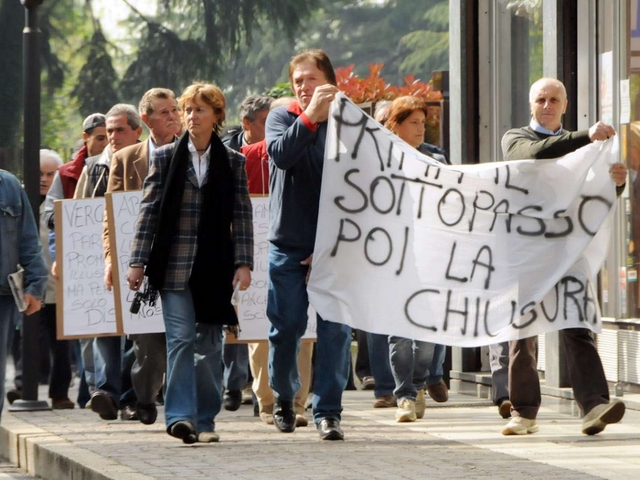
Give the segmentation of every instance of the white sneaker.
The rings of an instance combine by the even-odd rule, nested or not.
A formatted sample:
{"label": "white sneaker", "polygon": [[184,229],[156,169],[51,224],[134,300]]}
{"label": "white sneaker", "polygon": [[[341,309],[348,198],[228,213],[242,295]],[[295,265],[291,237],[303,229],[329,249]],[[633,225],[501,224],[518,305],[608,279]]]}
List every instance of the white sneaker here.
{"label": "white sneaker", "polygon": [[406,398],[404,398],[399,400],[398,404],[398,408],[395,415],[397,423],[408,422],[414,422],[416,419],[416,401]]}
{"label": "white sneaker", "polygon": [[582,424],[582,433],[588,435],[594,435],[600,433],[609,424],[619,422],[624,415],[626,408],[624,403],[619,400],[615,400],[609,403],[597,405],[597,406],[593,408],[584,416]]}
{"label": "white sneaker", "polygon": [[539,427],[535,419],[529,419],[519,416],[515,416],[517,417],[512,417],[502,431],[502,435],[522,435],[531,433],[535,433],[539,431]]}
{"label": "white sneaker", "polygon": [[415,411],[417,419],[421,419],[424,417],[426,405],[426,400],[425,391],[421,389],[417,391],[417,394],[415,404]]}

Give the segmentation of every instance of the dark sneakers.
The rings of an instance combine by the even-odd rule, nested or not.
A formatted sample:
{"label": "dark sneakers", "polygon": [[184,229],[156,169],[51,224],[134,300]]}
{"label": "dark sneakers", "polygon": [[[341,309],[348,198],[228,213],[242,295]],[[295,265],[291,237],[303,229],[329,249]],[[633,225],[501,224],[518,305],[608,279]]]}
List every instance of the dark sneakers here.
{"label": "dark sneakers", "polygon": [[340,421],[336,419],[332,418],[325,418],[317,425],[317,429],[319,433],[321,440],[344,440],[344,434],[340,426]]}
{"label": "dark sneakers", "polygon": [[231,391],[227,390],[224,394],[223,399],[223,405],[225,410],[230,411],[235,411],[239,409],[242,403],[242,391],[238,390]]}
{"label": "dark sneakers", "polygon": [[180,439],[186,444],[192,444],[196,443],[197,439],[195,429],[192,423],[183,419],[182,421],[177,421],[167,428],[167,433],[173,437]]}
{"label": "dark sneakers", "polygon": [[289,433],[294,431],[296,427],[296,414],[294,408],[293,401],[276,400],[273,415],[273,420],[274,424],[278,430],[284,433]]}
{"label": "dark sneakers", "polygon": [[13,404],[16,400],[22,399],[22,391],[19,389],[11,389],[6,392],[6,397],[9,403],[9,404]]}

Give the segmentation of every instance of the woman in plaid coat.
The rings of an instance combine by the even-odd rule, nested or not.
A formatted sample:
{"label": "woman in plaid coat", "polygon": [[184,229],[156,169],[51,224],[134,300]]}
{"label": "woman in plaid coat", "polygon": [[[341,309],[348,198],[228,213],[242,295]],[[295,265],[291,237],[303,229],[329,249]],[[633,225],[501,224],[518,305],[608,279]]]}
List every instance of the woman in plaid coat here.
{"label": "woman in plaid coat", "polygon": [[137,290],[142,286],[143,276],[148,277],[148,284],[142,298],[152,304],[159,292],[161,298],[167,339],[167,372],[165,406],[165,417],[168,433],[186,443],[218,441],[214,420],[221,407],[223,325],[234,326],[239,322],[230,301],[235,286],[245,290],[250,284],[253,261],[252,209],[248,192],[244,157],[223,145],[218,135],[225,118],[225,99],[219,88],[210,84],[195,83],[185,89],[179,100],[186,131],[175,143],[159,148],[154,154],[143,188],[143,197],[134,240],[127,278],[130,289]]}

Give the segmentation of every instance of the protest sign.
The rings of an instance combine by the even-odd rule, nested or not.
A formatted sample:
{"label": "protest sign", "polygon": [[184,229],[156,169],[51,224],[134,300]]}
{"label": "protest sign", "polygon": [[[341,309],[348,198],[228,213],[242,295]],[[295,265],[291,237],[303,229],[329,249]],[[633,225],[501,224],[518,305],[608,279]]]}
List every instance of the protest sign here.
{"label": "protest sign", "polygon": [[131,313],[130,308],[136,292],[130,290],[126,279],[126,275],[131,253],[131,244],[133,240],[142,198],[142,190],[134,191],[120,191],[106,194],[107,210],[107,216],[109,227],[109,239],[112,262],[112,273],[113,285],[116,308],[116,318],[119,330],[126,334],[160,333],[165,331],[160,297],[158,297],[156,305],[152,307],[142,302],[138,313]]}
{"label": "protest sign", "polygon": [[372,332],[460,346],[477,346],[536,335],[561,328],[583,327],[598,331],[602,323],[593,279],[605,257],[610,232],[608,225],[616,201],[615,188],[607,170],[617,157],[615,140],[593,143],[560,159],[493,163],[470,166],[445,166],[417,152],[360,110],[341,94],[333,102],[329,123],[313,268],[308,289],[311,303],[323,318]]}
{"label": "protest sign", "polygon": [[[254,266],[251,276],[251,283],[249,288],[245,291],[238,292],[237,301],[237,310],[239,323],[241,331],[237,340],[242,342],[267,340],[269,329],[271,325],[266,315],[268,271],[268,251],[269,243],[267,239],[269,226],[269,197],[257,196],[252,196],[254,244]],[[310,308],[308,313],[309,317],[307,329],[302,339],[315,339],[316,315],[314,310]],[[236,340],[227,336],[230,342]]]}
{"label": "protest sign", "polygon": [[104,286],[104,254],[102,244],[103,222],[105,203],[104,197],[91,199],[65,200],[56,201],[54,205],[56,244],[56,266],[59,279],[57,283],[57,338],[62,339],[88,337],[118,334],[113,296]]}

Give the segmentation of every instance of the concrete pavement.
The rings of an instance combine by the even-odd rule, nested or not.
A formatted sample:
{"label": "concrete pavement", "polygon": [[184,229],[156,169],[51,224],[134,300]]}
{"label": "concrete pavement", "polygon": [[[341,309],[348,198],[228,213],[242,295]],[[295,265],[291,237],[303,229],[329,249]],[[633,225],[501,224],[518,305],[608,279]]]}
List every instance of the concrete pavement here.
{"label": "concrete pavement", "polygon": [[399,424],[394,421],[394,409],[372,409],[373,392],[345,391],[343,424],[346,442],[320,442],[313,426],[298,429],[292,434],[283,434],[253,418],[251,406],[244,406],[236,412],[222,412],[217,420],[217,431],[221,437],[220,443],[188,446],[166,435],[162,421],[149,427],[137,422],[103,421],[92,411],[78,410],[14,413],[4,411],[0,428],[0,454],[28,473],[47,479],[120,480],[179,479],[428,479],[489,479],[544,478],[581,479],[602,478],[619,480],[640,478],[640,398],[633,396],[624,397],[635,410],[629,409],[621,424],[611,425],[600,435],[589,437],[580,434],[580,419],[560,411],[554,401],[545,396],[539,417],[540,433],[517,437],[505,437],[500,434],[504,422],[489,401],[462,394],[451,394],[448,404],[435,404],[429,398],[425,418],[414,423]]}

